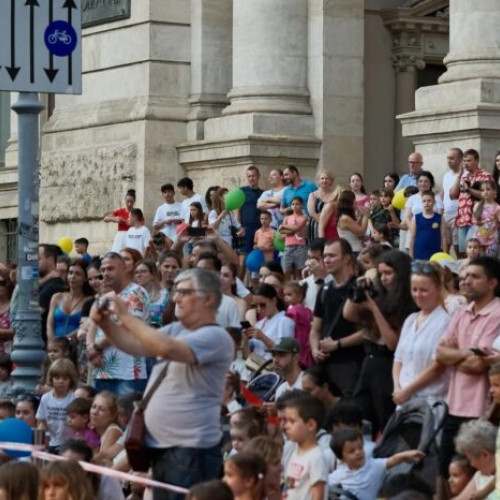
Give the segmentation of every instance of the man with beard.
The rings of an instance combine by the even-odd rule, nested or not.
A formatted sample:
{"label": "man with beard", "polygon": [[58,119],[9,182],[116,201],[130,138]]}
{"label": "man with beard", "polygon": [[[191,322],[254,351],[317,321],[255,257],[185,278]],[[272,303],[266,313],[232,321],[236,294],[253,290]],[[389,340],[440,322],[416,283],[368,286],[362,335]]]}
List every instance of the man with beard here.
{"label": "man with beard", "polygon": [[284,337],[272,348],[267,351],[272,353],[274,370],[285,380],[278,388],[275,395],[275,400],[279,399],[285,392],[295,389],[302,389],[302,384],[303,372],[299,364],[300,350],[300,345],[294,338]]}
{"label": "man with beard", "polygon": [[488,356],[492,354],[492,345],[500,333],[500,264],[496,258],[482,256],[470,262],[465,271],[463,290],[469,301],[468,305],[456,313],[451,320],[436,353],[437,361],[448,368],[450,373],[450,382],[446,401],[450,410],[444,424],[442,440],[442,473],[447,475],[449,463],[454,453],[454,439],[462,423],[482,417],[485,412],[488,399],[489,384],[488,379]]}

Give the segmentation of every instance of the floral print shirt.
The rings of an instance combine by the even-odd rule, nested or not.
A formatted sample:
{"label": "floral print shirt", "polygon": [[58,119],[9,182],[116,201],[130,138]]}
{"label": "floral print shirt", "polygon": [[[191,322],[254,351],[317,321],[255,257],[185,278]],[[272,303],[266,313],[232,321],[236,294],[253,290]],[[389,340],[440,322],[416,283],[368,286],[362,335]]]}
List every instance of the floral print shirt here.
{"label": "floral print shirt", "polygon": [[[135,356],[124,352],[113,346],[109,346],[104,349],[103,354],[103,366],[99,367],[94,367],[93,374],[93,379],[113,379],[124,380],[147,379],[146,373],[145,358],[140,356]],[[119,296],[127,305],[130,313],[143,321],[148,322],[149,316],[149,297],[144,288],[134,283],[130,283],[125,289],[120,292]],[[102,330],[98,329],[96,335],[96,342],[105,337]]]}

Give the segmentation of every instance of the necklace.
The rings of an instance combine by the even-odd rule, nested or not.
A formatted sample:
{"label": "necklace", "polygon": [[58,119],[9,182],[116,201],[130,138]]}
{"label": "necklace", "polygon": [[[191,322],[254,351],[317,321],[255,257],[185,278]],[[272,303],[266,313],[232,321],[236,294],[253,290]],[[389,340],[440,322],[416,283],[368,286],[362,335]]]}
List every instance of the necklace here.
{"label": "necklace", "polygon": [[76,310],[79,305],[85,298],[85,296],[77,297],[75,302],[75,297],[74,297],[70,294],[65,298],[69,298],[69,312],[66,314],[70,315]]}

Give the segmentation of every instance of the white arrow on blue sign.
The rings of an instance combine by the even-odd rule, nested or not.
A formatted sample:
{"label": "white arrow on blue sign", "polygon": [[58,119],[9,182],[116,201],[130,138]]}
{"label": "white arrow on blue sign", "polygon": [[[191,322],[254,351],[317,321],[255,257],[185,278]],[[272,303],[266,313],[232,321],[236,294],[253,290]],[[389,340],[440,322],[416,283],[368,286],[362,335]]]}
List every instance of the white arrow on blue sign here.
{"label": "white arrow on blue sign", "polygon": [[0,0],[0,90],[53,93],[80,94],[82,89],[81,76],[81,0]]}

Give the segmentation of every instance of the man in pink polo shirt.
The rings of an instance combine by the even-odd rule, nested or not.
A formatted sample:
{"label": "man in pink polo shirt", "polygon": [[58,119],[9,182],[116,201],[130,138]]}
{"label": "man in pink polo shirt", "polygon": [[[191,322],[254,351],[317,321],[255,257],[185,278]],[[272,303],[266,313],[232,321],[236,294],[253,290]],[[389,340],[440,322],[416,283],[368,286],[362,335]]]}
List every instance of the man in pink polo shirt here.
{"label": "man in pink polo shirt", "polygon": [[465,271],[464,291],[470,303],[455,314],[450,323],[436,354],[437,361],[450,369],[450,381],[447,399],[449,413],[444,424],[442,440],[442,472],[447,475],[448,465],[454,453],[454,439],[462,423],[480,417],[485,413],[488,397],[489,385],[487,372],[488,366],[483,357],[490,354],[493,342],[500,333],[500,263],[497,259],[482,256],[470,262]]}

